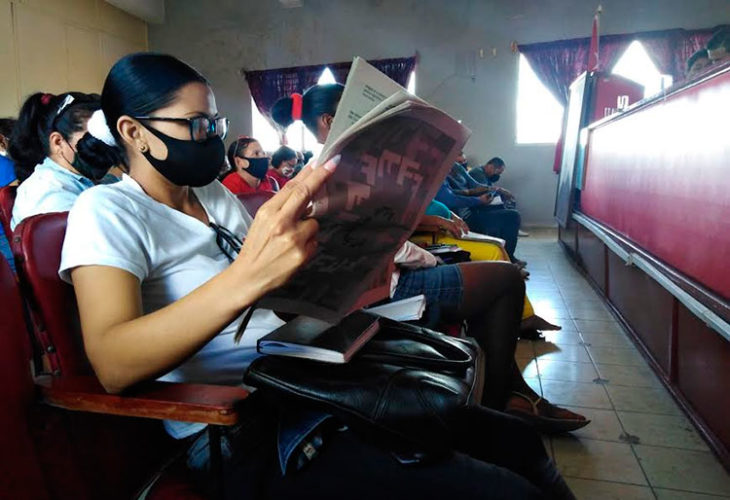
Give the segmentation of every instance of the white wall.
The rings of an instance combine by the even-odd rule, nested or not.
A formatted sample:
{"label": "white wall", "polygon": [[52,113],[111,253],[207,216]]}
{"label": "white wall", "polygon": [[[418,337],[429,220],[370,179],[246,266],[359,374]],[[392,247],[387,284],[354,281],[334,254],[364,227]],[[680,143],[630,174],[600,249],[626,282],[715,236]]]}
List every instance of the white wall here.
{"label": "white wall", "polygon": [[[417,94],[462,120],[474,133],[466,149],[471,160],[484,161],[492,156],[502,156],[509,166],[502,184],[517,195],[525,224],[551,225],[556,179],[551,171],[554,145],[515,145],[515,110],[518,58],[509,51],[510,42],[529,43],[590,35],[592,16],[598,0],[309,0],[303,0],[304,8],[284,9],[274,0],[166,0],[166,24],[149,27],[150,49],[175,54],[200,69],[212,81],[220,109],[232,119],[232,134],[250,133],[250,95],[239,69],[262,69],[350,60],[355,55],[371,58],[403,57],[419,51]],[[730,0],[602,0],[604,11],[601,29],[606,34],[681,27],[690,28],[708,27],[730,21]],[[485,59],[478,58],[478,49],[484,48]]]}
{"label": "white wall", "polygon": [[61,93],[69,90],[100,93],[108,70],[117,59],[130,52],[147,50],[147,28],[144,22],[100,0],[0,0],[0,66],[3,74],[0,78],[0,116],[16,115],[21,104],[28,95],[40,91],[52,93]]}

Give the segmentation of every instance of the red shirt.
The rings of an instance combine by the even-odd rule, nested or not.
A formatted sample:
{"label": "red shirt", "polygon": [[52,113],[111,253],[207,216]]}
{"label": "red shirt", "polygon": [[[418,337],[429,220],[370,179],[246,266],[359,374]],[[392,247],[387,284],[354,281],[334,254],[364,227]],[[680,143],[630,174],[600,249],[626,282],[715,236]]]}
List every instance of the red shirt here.
{"label": "red shirt", "polygon": [[284,187],[284,186],[290,179],[286,177],[273,168],[268,171],[268,175],[277,181],[278,185],[280,189]]}
{"label": "red shirt", "polygon": [[233,193],[237,195],[239,194],[268,191],[269,192],[274,192],[278,190],[273,187],[278,186],[275,179],[268,176],[260,182],[257,188],[252,187],[236,172],[232,172],[225,177],[222,182],[224,186],[228,188]]}

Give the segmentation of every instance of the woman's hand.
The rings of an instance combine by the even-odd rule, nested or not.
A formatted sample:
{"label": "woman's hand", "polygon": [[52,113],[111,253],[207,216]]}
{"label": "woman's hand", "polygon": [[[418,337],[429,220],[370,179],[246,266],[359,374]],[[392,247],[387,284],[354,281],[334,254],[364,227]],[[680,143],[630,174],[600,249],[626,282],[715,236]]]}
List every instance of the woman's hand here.
{"label": "woman's hand", "polygon": [[277,194],[259,209],[246,237],[241,252],[232,266],[245,274],[245,286],[260,297],[283,284],[312,256],[316,249],[317,220],[304,217],[311,199],[334,171],[340,159],[339,155],[320,166],[311,162]]}
{"label": "woman's hand", "polygon": [[461,236],[470,232],[470,229],[466,222],[453,212],[451,212],[451,219],[453,222],[461,232]]}

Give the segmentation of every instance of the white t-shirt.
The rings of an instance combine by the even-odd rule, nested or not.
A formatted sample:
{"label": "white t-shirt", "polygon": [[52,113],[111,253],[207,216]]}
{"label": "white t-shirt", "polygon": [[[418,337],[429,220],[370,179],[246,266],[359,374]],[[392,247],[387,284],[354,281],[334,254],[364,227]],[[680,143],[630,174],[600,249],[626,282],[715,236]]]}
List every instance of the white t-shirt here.
{"label": "white t-shirt", "polygon": [[430,268],[438,265],[438,261],[434,255],[412,242],[407,240],[395,255],[394,260],[396,267],[391,277],[390,297],[393,297],[400,277],[400,268],[413,269]]}
{"label": "white t-shirt", "polygon": [[[82,193],[70,211],[59,273],[62,279],[70,283],[70,269],[86,265],[103,265],[123,269],[140,279],[144,313],[148,314],[179,300],[227,268],[230,262],[218,246],[214,230],[196,219],[171,208],[150,198],[131,177],[125,175],[120,183],[93,187]],[[245,368],[257,356],[256,340],[285,323],[270,311],[257,308],[239,345],[234,344],[233,337],[241,320],[241,316],[226,327],[197,353],[158,380],[234,385],[240,385]],[[245,236],[252,219],[241,203],[217,180],[207,186],[193,189],[210,220],[238,235]],[[202,424],[165,421],[165,427],[174,437],[182,438],[203,428]]]}
{"label": "white t-shirt", "polygon": [[88,189],[94,185],[92,181],[61,166],[48,157],[43,162],[35,167],[34,172],[25,180],[18,187],[10,224],[12,230],[24,219],[34,215],[56,212],[65,212],[70,210],[80,193]]}

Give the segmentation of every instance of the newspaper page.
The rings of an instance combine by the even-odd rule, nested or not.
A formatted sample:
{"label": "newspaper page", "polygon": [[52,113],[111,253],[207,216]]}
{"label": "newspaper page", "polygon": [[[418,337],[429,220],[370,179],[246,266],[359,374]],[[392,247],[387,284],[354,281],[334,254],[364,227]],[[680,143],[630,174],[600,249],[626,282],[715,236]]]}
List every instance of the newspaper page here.
{"label": "newspaper page", "polygon": [[328,138],[322,151],[327,151],[328,147],[336,140],[350,127],[360,120],[363,116],[389,97],[399,92],[408,93],[404,88],[361,58],[356,56],[348,74],[347,82],[329,133]]}
{"label": "newspaper page", "polygon": [[326,157],[342,154],[340,165],[314,200],[314,217],[319,221],[318,247],[314,257],[283,287],[271,293],[260,301],[259,306],[282,312],[299,314],[334,322],[356,309],[389,297],[394,255],[415,229],[427,205],[433,198],[452,166],[456,156],[470,135],[470,131],[443,112],[414,98],[386,111],[363,125],[356,123],[354,129],[345,131],[332,145]]}

